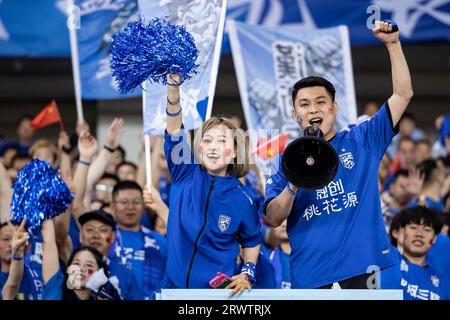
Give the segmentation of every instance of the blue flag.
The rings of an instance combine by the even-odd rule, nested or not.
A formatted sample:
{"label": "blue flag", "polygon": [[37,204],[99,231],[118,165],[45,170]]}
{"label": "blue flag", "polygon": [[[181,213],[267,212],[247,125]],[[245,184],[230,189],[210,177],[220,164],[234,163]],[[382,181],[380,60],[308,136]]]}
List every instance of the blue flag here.
{"label": "blue flag", "polygon": [[[348,32],[346,26],[324,29],[313,29],[302,27],[281,27],[274,29],[227,20],[227,25],[229,33],[235,70],[237,77],[244,113],[248,127],[252,129],[250,134],[253,150],[258,150],[262,147],[257,143],[265,145],[272,137],[287,133],[291,139],[297,138],[299,133],[299,124],[292,119],[292,105],[291,90],[296,81],[308,76],[321,76],[332,82],[336,90],[336,99],[340,110],[336,119],[336,130],[341,129],[351,123],[356,122],[356,103]],[[267,168],[271,160],[255,151],[257,163],[261,169]]]}
{"label": "blue flag", "polygon": [[63,8],[62,1],[48,0],[0,0],[0,56],[30,56],[49,57],[70,56],[69,34]]}
{"label": "blue flag", "polygon": [[113,79],[110,67],[110,56],[109,51],[111,44],[111,37],[130,21],[138,19],[139,15],[137,0],[119,0],[97,1],[78,0],[74,3],[80,8],[81,25],[77,33],[79,54],[82,92],[83,99],[114,99],[141,96],[141,91],[139,88],[127,95],[123,95],[119,93],[114,79]]}

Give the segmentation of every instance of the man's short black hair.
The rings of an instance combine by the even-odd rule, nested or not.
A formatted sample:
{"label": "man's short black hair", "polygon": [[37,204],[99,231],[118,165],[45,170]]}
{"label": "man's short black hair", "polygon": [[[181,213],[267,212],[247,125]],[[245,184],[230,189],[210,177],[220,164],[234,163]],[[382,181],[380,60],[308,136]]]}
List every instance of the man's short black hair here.
{"label": "man's short black hair", "polygon": [[34,117],[30,114],[23,114],[25,115],[22,115],[17,119],[16,123],[16,127],[18,127],[23,121],[27,120],[32,121]]}
{"label": "man's short black hair", "polygon": [[136,170],[138,169],[136,165],[136,164],[133,163],[128,161],[125,161],[121,162],[121,163],[117,165],[116,172],[117,172],[120,167],[126,165],[130,166],[134,168]]}
{"label": "man's short black hair", "polygon": [[442,156],[437,159],[437,160],[442,161],[442,162],[446,168],[450,168],[450,155],[446,155],[448,156]]}
{"label": "man's short black hair", "polygon": [[415,125],[416,123],[416,119],[414,115],[415,114],[413,114],[409,112],[404,112],[402,116],[401,117],[400,122],[404,119],[408,119],[414,123]]}
{"label": "man's short black hair", "polygon": [[27,160],[31,161],[32,157],[30,155],[21,153],[18,153],[12,157],[10,166],[13,167],[15,161],[20,160]]}
{"label": "man's short black hair", "polygon": [[433,173],[438,167],[436,161],[433,159],[428,159],[421,162],[421,163],[417,165],[417,168],[424,177],[424,184],[426,184],[430,182],[433,178]]}
{"label": "man's short black hair", "polygon": [[317,86],[324,87],[330,96],[333,102],[335,101],[335,93],[336,91],[332,83],[321,77],[311,76],[302,79],[296,82],[293,87],[292,92],[292,99],[294,107],[295,105],[295,101],[298,91],[304,88],[311,87],[315,87]]}
{"label": "man's short black hair", "polygon": [[400,176],[407,177],[409,176],[409,174],[408,170],[405,169],[401,169],[397,171],[394,176],[392,183],[394,183]]}
{"label": "man's short black hair", "polygon": [[391,242],[395,247],[397,244],[397,240],[393,236],[393,232],[406,227],[407,225],[414,224],[422,225],[431,227],[434,231],[435,235],[439,234],[442,228],[442,223],[439,217],[439,213],[434,209],[423,206],[415,206],[417,207],[408,208],[401,211],[394,217],[391,223],[389,234],[391,238]]}
{"label": "man's short black hair", "polygon": [[143,191],[140,185],[134,181],[124,180],[126,181],[122,181],[115,185],[113,191],[113,198],[115,199],[119,191],[124,190],[130,190],[128,189],[134,190],[138,190],[142,196],[143,192]]}
{"label": "man's short black hair", "polygon": [[399,145],[404,142],[407,141],[413,143],[415,146],[415,143],[413,139],[411,137],[407,136],[404,136],[400,137],[398,144]]}
{"label": "man's short black hair", "polygon": [[101,176],[101,177],[97,182],[104,179],[110,179],[115,181],[116,183],[116,184],[120,182],[119,177],[118,179],[117,175],[115,175],[106,173]]}
{"label": "man's short black hair", "polygon": [[429,139],[425,138],[421,138],[423,139],[418,139],[420,140],[416,141],[416,145],[420,144],[424,144],[431,148],[432,145]]}

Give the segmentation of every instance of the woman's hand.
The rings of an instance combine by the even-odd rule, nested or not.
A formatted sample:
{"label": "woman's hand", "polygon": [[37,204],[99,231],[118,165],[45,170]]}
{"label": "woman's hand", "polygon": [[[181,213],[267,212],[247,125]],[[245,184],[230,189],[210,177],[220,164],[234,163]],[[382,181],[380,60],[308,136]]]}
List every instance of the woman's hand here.
{"label": "woman's hand", "polygon": [[225,289],[233,289],[231,293],[230,292],[229,297],[232,297],[237,294],[242,294],[245,290],[250,289],[251,289],[251,284],[246,274],[239,274],[232,277],[233,282],[228,285]]}
{"label": "woman's hand", "polygon": [[28,245],[29,235],[25,229],[26,219],[26,217],[24,217],[19,227],[18,228],[12,225],[10,221],[8,221],[8,225],[14,230],[11,244],[12,250],[12,255],[16,257],[22,256],[24,255],[26,246]]}

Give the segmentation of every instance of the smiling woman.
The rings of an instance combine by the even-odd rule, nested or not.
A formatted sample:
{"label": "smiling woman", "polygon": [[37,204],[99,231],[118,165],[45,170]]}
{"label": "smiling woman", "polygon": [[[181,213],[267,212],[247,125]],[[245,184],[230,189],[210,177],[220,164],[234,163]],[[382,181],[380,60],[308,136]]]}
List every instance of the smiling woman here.
{"label": "smiling woman", "polygon": [[245,135],[229,121],[223,118],[214,117],[205,122],[197,132],[194,142],[195,155],[200,164],[196,163],[188,145],[186,135],[182,127],[182,111],[179,92],[180,80],[178,75],[168,75],[168,85],[167,125],[164,148],[168,167],[172,180],[167,236],[170,254],[167,263],[167,276],[164,288],[209,288],[210,282],[219,272],[233,276],[235,261],[239,251],[239,244],[244,248],[244,265],[239,274],[232,277],[233,282],[226,287],[233,288],[231,295],[249,289],[255,281],[256,265],[259,253],[259,245],[261,241],[260,222],[253,199],[249,197],[239,179],[249,171],[249,165]]}

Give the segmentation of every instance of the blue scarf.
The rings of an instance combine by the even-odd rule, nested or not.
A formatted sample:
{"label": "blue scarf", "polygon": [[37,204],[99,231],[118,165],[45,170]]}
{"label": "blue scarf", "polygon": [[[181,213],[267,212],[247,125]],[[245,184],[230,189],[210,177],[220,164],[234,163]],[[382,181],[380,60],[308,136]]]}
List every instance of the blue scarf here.
{"label": "blue scarf", "polygon": [[[165,275],[166,263],[166,257],[161,252],[160,246],[153,235],[153,232],[141,225],[141,230],[144,240],[144,249],[145,253],[144,266],[143,279],[138,279],[139,282],[143,280],[143,289],[145,293],[146,299],[151,299],[154,297],[154,293],[160,290],[162,281]],[[117,240],[115,243],[113,254],[116,261],[120,264],[125,264],[122,260],[122,241],[120,232],[118,229],[116,233]]]}

